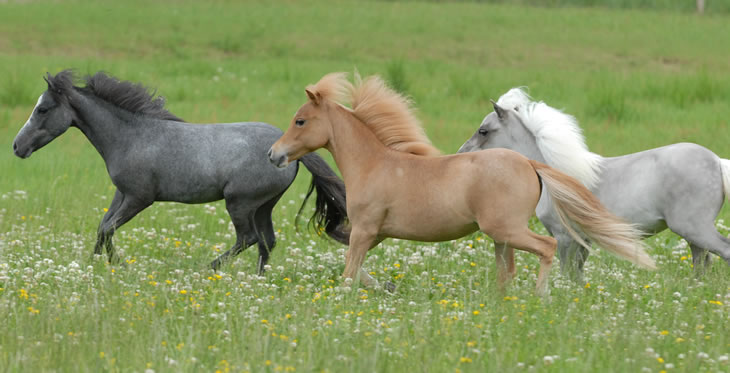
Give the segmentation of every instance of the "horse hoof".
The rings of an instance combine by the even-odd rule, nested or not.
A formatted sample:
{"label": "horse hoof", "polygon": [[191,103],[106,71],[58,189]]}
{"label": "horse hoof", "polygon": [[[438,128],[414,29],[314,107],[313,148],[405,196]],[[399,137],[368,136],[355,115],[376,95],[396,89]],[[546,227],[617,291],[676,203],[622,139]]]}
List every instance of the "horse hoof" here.
{"label": "horse hoof", "polygon": [[385,281],[384,288],[385,290],[391,293],[394,293],[396,290],[397,286],[393,283],[389,281],[387,281],[386,283]]}

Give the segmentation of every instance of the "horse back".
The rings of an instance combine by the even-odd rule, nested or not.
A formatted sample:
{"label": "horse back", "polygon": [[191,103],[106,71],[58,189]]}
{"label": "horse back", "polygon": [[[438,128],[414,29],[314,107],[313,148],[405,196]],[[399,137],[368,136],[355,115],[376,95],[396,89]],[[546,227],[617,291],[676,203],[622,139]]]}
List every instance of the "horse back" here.
{"label": "horse back", "polygon": [[139,193],[145,192],[154,195],[154,199],[195,203],[219,200],[227,194],[247,193],[254,194],[260,189],[287,187],[296,174],[297,165],[279,171],[269,163],[266,153],[268,147],[281,136],[281,131],[274,127],[263,123],[243,123],[199,125],[174,122],[167,122],[139,136],[139,141],[131,144],[129,149],[108,163],[109,174],[117,187]]}
{"label": "horse back", "polygon": [[724,199],[722,175],[719,157],[707,148],[691,143],[679,143],[621,156],[605,158],[602,166],[601,179],[593,191],[609,210],[633,223],[639,224],[646,232],[662,231],[667,226],[663,222],[667,215],[681,212],[676,209],[684,209],[683,214],[690,214],[689,206],[721,206]]}

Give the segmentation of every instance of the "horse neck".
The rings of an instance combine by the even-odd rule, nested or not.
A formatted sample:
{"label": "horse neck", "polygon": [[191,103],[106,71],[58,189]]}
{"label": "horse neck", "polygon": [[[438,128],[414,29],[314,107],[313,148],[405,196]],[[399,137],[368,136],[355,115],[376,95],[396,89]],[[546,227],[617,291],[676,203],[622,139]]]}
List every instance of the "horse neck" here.
{"label": "horse neck", "polygon": [[357,175],[363,174],[374,163],[379,163],[380,158],[384,156],[386,148],[366,126],[346,109],[338,106],[333,106],[330,110],[330,121],[332,125],[332,135],[326,147],[331,153],[346,183]]}
{"label": "horse neck", "polygon": [[75,92],[71,98],[70,102],[76,113],[76,119],[74,124],[87,138],[107,163],[111,154],[121,146],[124,146],[124,141],[129,136],[124,136],[123,132],[128,132],[128,125],[109,107],[101,102],[102,100],[79,93]]}
{"label": "horse neck", "polygon": [[527,139],[528,144],[518,151],[530,159],[538,161],[542,163],[547,163],[546,158],[540,149],[533,134],[528,132],[529,133],[528,140]]}
{"label": "horse neck", "polygon": [[[537,141],[535,134],[529,130],[523,121],[519,119],[518,123],[512,123],[518,126],[510,126],[512,133],[510,137],[517,139],[524,139],[523,141],[517,140],[513,150],[518,152],[530,159],[538,161],[542,163],[546,163],[546,157],[542,152]],[[515,133],[517,132],[523,132],[521,133]]]}

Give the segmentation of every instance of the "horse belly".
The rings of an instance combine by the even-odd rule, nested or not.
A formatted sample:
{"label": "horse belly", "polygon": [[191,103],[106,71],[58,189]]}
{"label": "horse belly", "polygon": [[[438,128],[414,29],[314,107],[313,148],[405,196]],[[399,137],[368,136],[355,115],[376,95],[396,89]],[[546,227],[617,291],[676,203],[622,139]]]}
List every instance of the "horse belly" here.
{"label": "horse belly", "polygon": [[222,191],[222,188],[203,188],[205,189],[191,190],[190,189],[182,190],[168,189],[159,193],[156,200],[161,201],[171,201],[192,204],[215,202],[224,198]]}
{"label": "horse belly", "polygon": [[172,201],[191,204],[212,202],[220,200],[224,198],[224,183],[214,172],[210,172],[201,167],[196,173],[191,169],[183,171],[168,172],[164,171],[156,173],[156,200],[161,201]]}
{"label": "horse belly", "polygon": [[445,211],[421,211],[413,213],[389,213],[386,218],[380,231],[381,235],[396,238],[428,242],[436,242],[452,240],[462,237],[475,231],[479,228],[474,220],[462,214],[456,214]]}

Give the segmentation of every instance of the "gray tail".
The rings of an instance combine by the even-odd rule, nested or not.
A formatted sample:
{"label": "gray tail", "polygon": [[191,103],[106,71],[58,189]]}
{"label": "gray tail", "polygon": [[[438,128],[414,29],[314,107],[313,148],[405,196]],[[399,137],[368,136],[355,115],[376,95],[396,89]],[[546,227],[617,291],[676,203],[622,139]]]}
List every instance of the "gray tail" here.
{"label": "gray tail", "polygon": [[309,153],[299,159],[313,176],[310,186],[303,203],[298,212],[294,224],[298,226],[299,218],[311,194],[316,190],[315,211],[308,222],[315,227],[318,234],[325,233],[333,239],[345,245],[349,244],[350,231],[347,220],[346,196],[344,183],[322,158],[315,153]]}
{"label": "gray tail", "polygon": [[721,170],[723,182],[723,187],[725,198],[730,199],[730,160],[726,159],[720,159]]}

